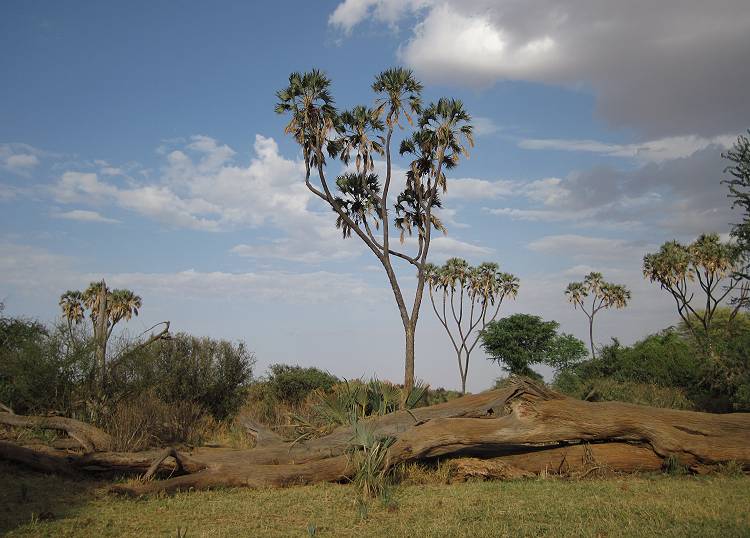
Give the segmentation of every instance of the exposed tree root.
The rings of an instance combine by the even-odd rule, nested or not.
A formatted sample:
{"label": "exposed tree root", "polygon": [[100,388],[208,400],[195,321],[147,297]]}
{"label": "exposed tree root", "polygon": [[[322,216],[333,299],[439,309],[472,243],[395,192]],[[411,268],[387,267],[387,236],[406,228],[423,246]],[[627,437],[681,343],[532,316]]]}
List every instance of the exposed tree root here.
{"label": "exposed tree root", "polygon": [[[593,403],[571,399],[528,380],[519,379],[506,388],[465,397],[434,406],[372,418],[366,421],[376,436],[395,438],[388,452],[388,466],[438,457],[471,456],[479,458],[458,463],[456,475],[505,478],[549,473],[583,476],[604,470],[626,472],[658,470],[668,456],[699,472],[724,462],[735,461],[750,471],[750,414],[719,415],[653,408],[614,402]],[[303,443],[284,443],[267,432],[253,424],[248,426],[260,434],[257,448],[249,449],[198,448],[188,452],[173,448],[139,453],[94,452],[79,454],[57,450],[22,447],[11,443],[0,443],[0,458],[19,462],[45,472],[79,472],[110,471],[139,473],[146,479],[139,483],[113,486],[111,491],[133,495],[224,486],[279,487],[327,481],[342,481],[355,473],[349,452],[353,429],[342,427],[324,437]],[[92,447],[103,446],[106,434],[86,424],[86,439]],[[60,428],[61,423],[50,424],[45,417],[25,417],[21,424]],[[152,479],[160,471],[182,474],[163,480]],[[76,426],[77,435],[84,430]]]}

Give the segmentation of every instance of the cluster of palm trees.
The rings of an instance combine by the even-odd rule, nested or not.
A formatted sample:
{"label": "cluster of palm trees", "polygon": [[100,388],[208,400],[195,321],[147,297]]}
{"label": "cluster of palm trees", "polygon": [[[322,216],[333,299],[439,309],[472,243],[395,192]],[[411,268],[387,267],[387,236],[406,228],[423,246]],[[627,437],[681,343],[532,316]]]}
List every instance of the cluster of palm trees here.
{"label": "cluster of palm trees", "polygon": [[105,296],[108,330],[109,335],[115,324],[122,320],[130,320],[133,316],[137,316],[142,305],[142,298],[129,289],[107,289],[103,280],[102,282],[92,282],[85,291],[69,290],[62,294],[59,302],[64,317],[71,325],[79,323],[84,319],[87,309],[94,325],[96,326],[102,298],[102,289],[106,289]]}
{"label": "cluster of palm trees", "polygon": [[107,345],[116,324],[122,320],[130,320],[133,316],[137,316],[142,304],[142,299],[129,289],[108,289],[106,284],[103,280],[99,282],[92,282],[85,291],[69,290],[61,295],[59,303],[64,317],[68,324],[69,333],[72,340],[73,336],[72,326],[85,320],[87,311],[92,324],[94,341],[96,344],[98,369],[100,373],[100,381],[103,381],[106,367],[106,355]]}

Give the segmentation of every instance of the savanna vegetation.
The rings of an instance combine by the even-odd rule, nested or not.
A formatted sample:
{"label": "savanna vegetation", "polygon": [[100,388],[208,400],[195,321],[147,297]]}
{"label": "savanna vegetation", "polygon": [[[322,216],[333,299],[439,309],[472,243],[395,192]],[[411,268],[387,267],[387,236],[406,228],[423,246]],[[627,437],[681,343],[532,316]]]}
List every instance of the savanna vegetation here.
{"label": "savanna vegetation", "polygon": [[[330,207],[344,238],[357,236],[382,264],[397,306],[405,336],[403,384],[369,379],[344,379],[314,367],[275,363],[261,373],[247,344],[173,332],[168,320],[137,336],[114,331],[149,305],[134,290],[110,290],[104,281],[60,295],[61,321],[53,325],[0,313],[0,459],[57,476],[38,476],[4,462],[0,468],[0,530],[19,534],[203,534],[450,535],[454,534],[595,535],[743,535],[750,525],[744,506],[750,499],[750,487],[743,474],[750,469],[750,315],[749,253],[750,143],[743,135],[727,154],[730,197],[746,213],[728,242],[709,232],[687,245],[671,240],[643,259],[643,275],[675,301],[677,322],[627,347],[616,340],[597,346],[593,320],[603,309],[625,309],[633,297],[626,285],[610,283],[597,271],[559,291],[587,318],[589,343],[559,331],[559,322],[524,313],[500,317],[503,303],[519,294],[520,280],[489,261],[474,267],[455,257],[438,267],[428,261],[432,233],[447,231],[438,216],[447,176],[473,145],[471,118],[459,101],[447,98],[423,105],[420,84],[409,70],[392,69],[375,76],[373,105],[337,111],[328,79],[322,72],[293,73],[278,96],[277,112],[290,116],[286,129],[303,151],[306,187]],[[432,308],[458,361],[460,391],[430,388],[415,375],[415,334],[426,285]],[[506,376],[483,393],[465,394],[471,354],[478,344]],[[400,139],[399,152],[411,161],[390,215],[394,135]],[[336,178],[329,177],[328,159],[353,166]],[[412,303],[403,291],[404,275],[416,277]],[[542,364],[556,372],[549,385],[534,368]],[[375,174],[374,156],[385,157],[385,178]],[[645,530],[633,513],[652,525]],[[147,496],[139,501],[114,495]]]}

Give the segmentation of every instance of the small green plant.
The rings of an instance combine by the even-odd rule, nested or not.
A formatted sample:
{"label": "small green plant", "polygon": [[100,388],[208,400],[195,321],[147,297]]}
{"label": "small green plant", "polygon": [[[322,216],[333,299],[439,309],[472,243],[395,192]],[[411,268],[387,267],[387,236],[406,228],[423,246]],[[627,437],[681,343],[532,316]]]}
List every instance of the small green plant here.
{"label": "small green plant", "polygon": [[363,498],[368,499],[379,497],[387,487],[389,480],[389,468],[387,460],[388,449],[396,440],[391,437],[377,437],[367,424],[358,421],[353,424],[353,434],[349,448],[351,461],[355,470],[352,482],[357,490]]}
{"label": "small green plant", "polygon": [[745,472],[742,464],[734,460],[732,460],[721,464],[720,463],[717,469],[717,473],[724,476],[735,477],[739,477],[744,476]]}
{"label": "small green plant", "polygon": [[356,509],[357,513],[357,519],[360,521],[366,520],[368,516],[369,510],[369,506],[366,499],[358,497],[355,502]]}
{"label": "small green plant", "polygon": [[381,493],[380,498],[381,504],[383,508],[390,512],[398,510],[398,502],[396,497],[397,491],[396,487],[393,484],[387,483]]}
{"label": "small green plant", "polygon": [[317,526],[313,523],[309,523],[306,528],[308,536],[316,536],[317,534]]}
{"label": "small green plant", "polygon": [[664,473],[674,476],[679,476],[688,474],[689,471],[687,466],[681,463],[678,458],[674,455],[669,455],[664,461],[662,467]]}

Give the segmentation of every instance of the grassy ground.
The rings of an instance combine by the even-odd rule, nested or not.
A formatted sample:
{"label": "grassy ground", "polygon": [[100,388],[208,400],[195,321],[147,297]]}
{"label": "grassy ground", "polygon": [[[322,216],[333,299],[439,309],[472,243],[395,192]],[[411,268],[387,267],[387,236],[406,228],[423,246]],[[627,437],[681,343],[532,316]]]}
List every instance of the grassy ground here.
{"label": "grassy ground", "polygon": [[19,536],[176,536],[181,528],[189,538],[201,536],[502,536],[750,536],[750,478],[729,476],[699,477],[662,475],[573,481],[560,479],[400,486],[388,508],[378,501],[370,503],[365,519],[353,500],[354,493],[350,485],[323,485],[277,490],[231,489],[154,497],[136,500],[113,497],[102,492],[103,483],[70,480],[30,473],[9,465],[0,463],[0,534]]}

